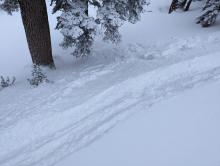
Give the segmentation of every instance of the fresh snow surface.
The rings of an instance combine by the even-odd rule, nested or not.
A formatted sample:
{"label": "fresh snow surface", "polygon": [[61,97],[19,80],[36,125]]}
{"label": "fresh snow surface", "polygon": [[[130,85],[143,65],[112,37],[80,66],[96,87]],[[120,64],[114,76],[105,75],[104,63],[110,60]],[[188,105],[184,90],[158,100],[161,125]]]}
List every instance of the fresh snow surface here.
{"label": "fresh snow surface", "polygon": [[209,166],[220,166],[220,142],[218,130],[220,130],[219,98],[220,87],[220,38],[219,23],[210,28],[204,29],[195,24],[193,19],[201,12],[195,3],[190,12],[182,13],[178,12],[171,15],[166,14],[170,2],[166,0],[152,1],[151,7],[147,8],[147,13],[143,15],[141,22],[135,25],[125,25],[121,30],[124,42],[118,46],[97,42],[94,48],[93,55],[87,58],[74,60],[69,54],[71,50],[63,51],[58,45],[62,38],[58,32],[54,30],[55,24],[55,17],[50,15],[50,20],[54,54],[57,70],[51,71],[44,69],[48,77],[54,83],[41,85],[37,88],[30,87],[25,79],[30,78],[31,63],[19,14],[10,17],[0,12],[0,19],[6,22],[0,28],[0,75],[16,76],[17,80],[15,85],[0,91],[0,166],[48,166],[52,165],[65,166],[76,165],[80,166],[123,165],[139,166],[143,165],[162,166],[166,165]]}

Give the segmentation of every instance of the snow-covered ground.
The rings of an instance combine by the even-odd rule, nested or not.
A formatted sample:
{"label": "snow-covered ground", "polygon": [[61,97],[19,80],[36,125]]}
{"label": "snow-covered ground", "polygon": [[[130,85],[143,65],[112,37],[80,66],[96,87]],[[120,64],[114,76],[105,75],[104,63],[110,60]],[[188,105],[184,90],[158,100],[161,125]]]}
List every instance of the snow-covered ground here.
{"label": "snow-covered ground", "polygon": [[97,166],[119,166],[123,165],[130,166],[144,166],[148,165],[155,166],[208,166],[219,166],[220,160],[220,134],[219,129],[220,105],[219,101],[220,95],[220,81],[213,83],[203,84],[198,87],[183,93],[170,99],[167,99],[149,108],[143,109],[140,113],[136,114],[123,123],[119,125],[112,131],[106,134],[105,137],[96,142],[89,147],[84,149],[77,153],[58,163],[56,166],[69,166],[73,165],[82,166],[88,166],[92,165]]}
{"label": "snow-covered ground", "polygon": [[214,27],[203,29],[194,23],[194,19],[200,12],[194,4],[192,10],[184,14],[178,12],[171,15],[167,15],[168,0],[157,0],[148,9],[153,11],[145,13],[141,22],[135,25],[125,25],[121,31],[123,35],[123,43],[117,46],[97,42],[92,56],[88,58],[75,60],[68,54],[71,50],[63,51],[58,45],[62,37],[53,28],[55,24],[54,17],[50,16],[54,56],[57,67],[57,71],[46,71],[49,79],[54,82],[50,84],[44,84],[37,88],[30,87],[26,80],[30,75],[30,68],[31,64],[20,19],[18,13],[13,17],[0,13],[0,19],[5,20],[5,24],[0,27],[0,75],[14,75],[18,78],[15,85],[0,91],[0,166],[48,166],[56,164],[62,166],[77,165],[81,166],[118,165],[130,165],[134,166],[149,165],[155,166],[170,165],[206,166],[213,165],[220,166],[220,145],[219,136],[220,124],[220,106],[218,101],[220,92],[220,35],[218,22]]}

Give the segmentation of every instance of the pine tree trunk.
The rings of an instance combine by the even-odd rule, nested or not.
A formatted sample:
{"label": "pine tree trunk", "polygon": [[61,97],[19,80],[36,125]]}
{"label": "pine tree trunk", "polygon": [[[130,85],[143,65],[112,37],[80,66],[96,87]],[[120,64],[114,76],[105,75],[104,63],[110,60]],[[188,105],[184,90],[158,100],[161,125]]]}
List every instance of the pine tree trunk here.
{"label": "pine tree trunk", "polygon": [[186,7],[185,7],[184,11],[188,11],[192,2],[192,0],[189,0],[187,3]]}
{"label": "pine tree trunk", "polygon": [[54,67],[54,62],[52,57],[52,53],[51,40],[49,26],[46,4],[45,0],[19,0],[19,1],[21,12],[22,19],[23,23],[30,52],[33,63],[37,65],[42,65],[47,66]]}
{"label": "pine tree trunk", "polygon": [[182,8],[184,8],[187,2],[187,0],[184,0],[182,3]]}
{"label": "pine tree trunk", "polygon": [[173,12],[175,10],[176,10],[178,2],[178,0],[172,0],[172,2],[169,9],[169,14]]}

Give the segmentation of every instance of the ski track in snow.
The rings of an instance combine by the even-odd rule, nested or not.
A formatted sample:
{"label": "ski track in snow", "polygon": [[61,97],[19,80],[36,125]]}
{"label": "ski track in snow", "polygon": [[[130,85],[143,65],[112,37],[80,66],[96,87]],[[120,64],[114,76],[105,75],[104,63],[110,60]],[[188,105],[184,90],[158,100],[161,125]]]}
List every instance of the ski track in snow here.
{"label": "ski track in snow", "polygon": [[[131,46],[124,50],[125,61],[117,62],[104,66],[96,66],[87,68],[80,73],[78,79],[68,80],[68,76],[64,79],[56,81],[51,85],[45,85],[35,89],[20,88],[12,87],[1,91],[0,102],[0,145],[1,149],[0,154],[0,166],[47,166],[52,165],[67,156],[85,147],[102,136],[112,128],[119,122],[138,110],[145,110],[153,104],[169,96],[174,96],[180,92],[193,87],[203,82],[218,79],[220,78],[220,62],[219,49],[220,39],[216,33],[207,37],[198,37],[183,39],[174,39],[167,43],[162,43],[148,48],[136,45]],[[18,95],[13,95],[15,88],[18,89]]]}

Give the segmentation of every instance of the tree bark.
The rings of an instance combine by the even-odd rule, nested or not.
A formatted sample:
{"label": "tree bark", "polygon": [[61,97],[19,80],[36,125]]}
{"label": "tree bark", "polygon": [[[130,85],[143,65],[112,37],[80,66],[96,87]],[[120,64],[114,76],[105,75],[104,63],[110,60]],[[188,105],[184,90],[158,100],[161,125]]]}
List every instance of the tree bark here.
{"label": "tree bark", "polygon": [[185,11],[188,11],[192,2],[192,0],[189,0],[187,3],[186,8],[185,6]]}
{"label": "tree bark", "polygon": [[20,7],[22,19],[25,31],[29,49],[33,63],[37,65],[42,65],[47,66],[54,67],[54,63],[52,55],[51,37],[50,34],[49,24],[47,11],[46,4],[45,0],[19,0]]}
{"label": "tree bark", "polygon": [[172,2],[169,9],[169,14],[170,14],[177,9],[178,4],[178,0],[172,0]]}

